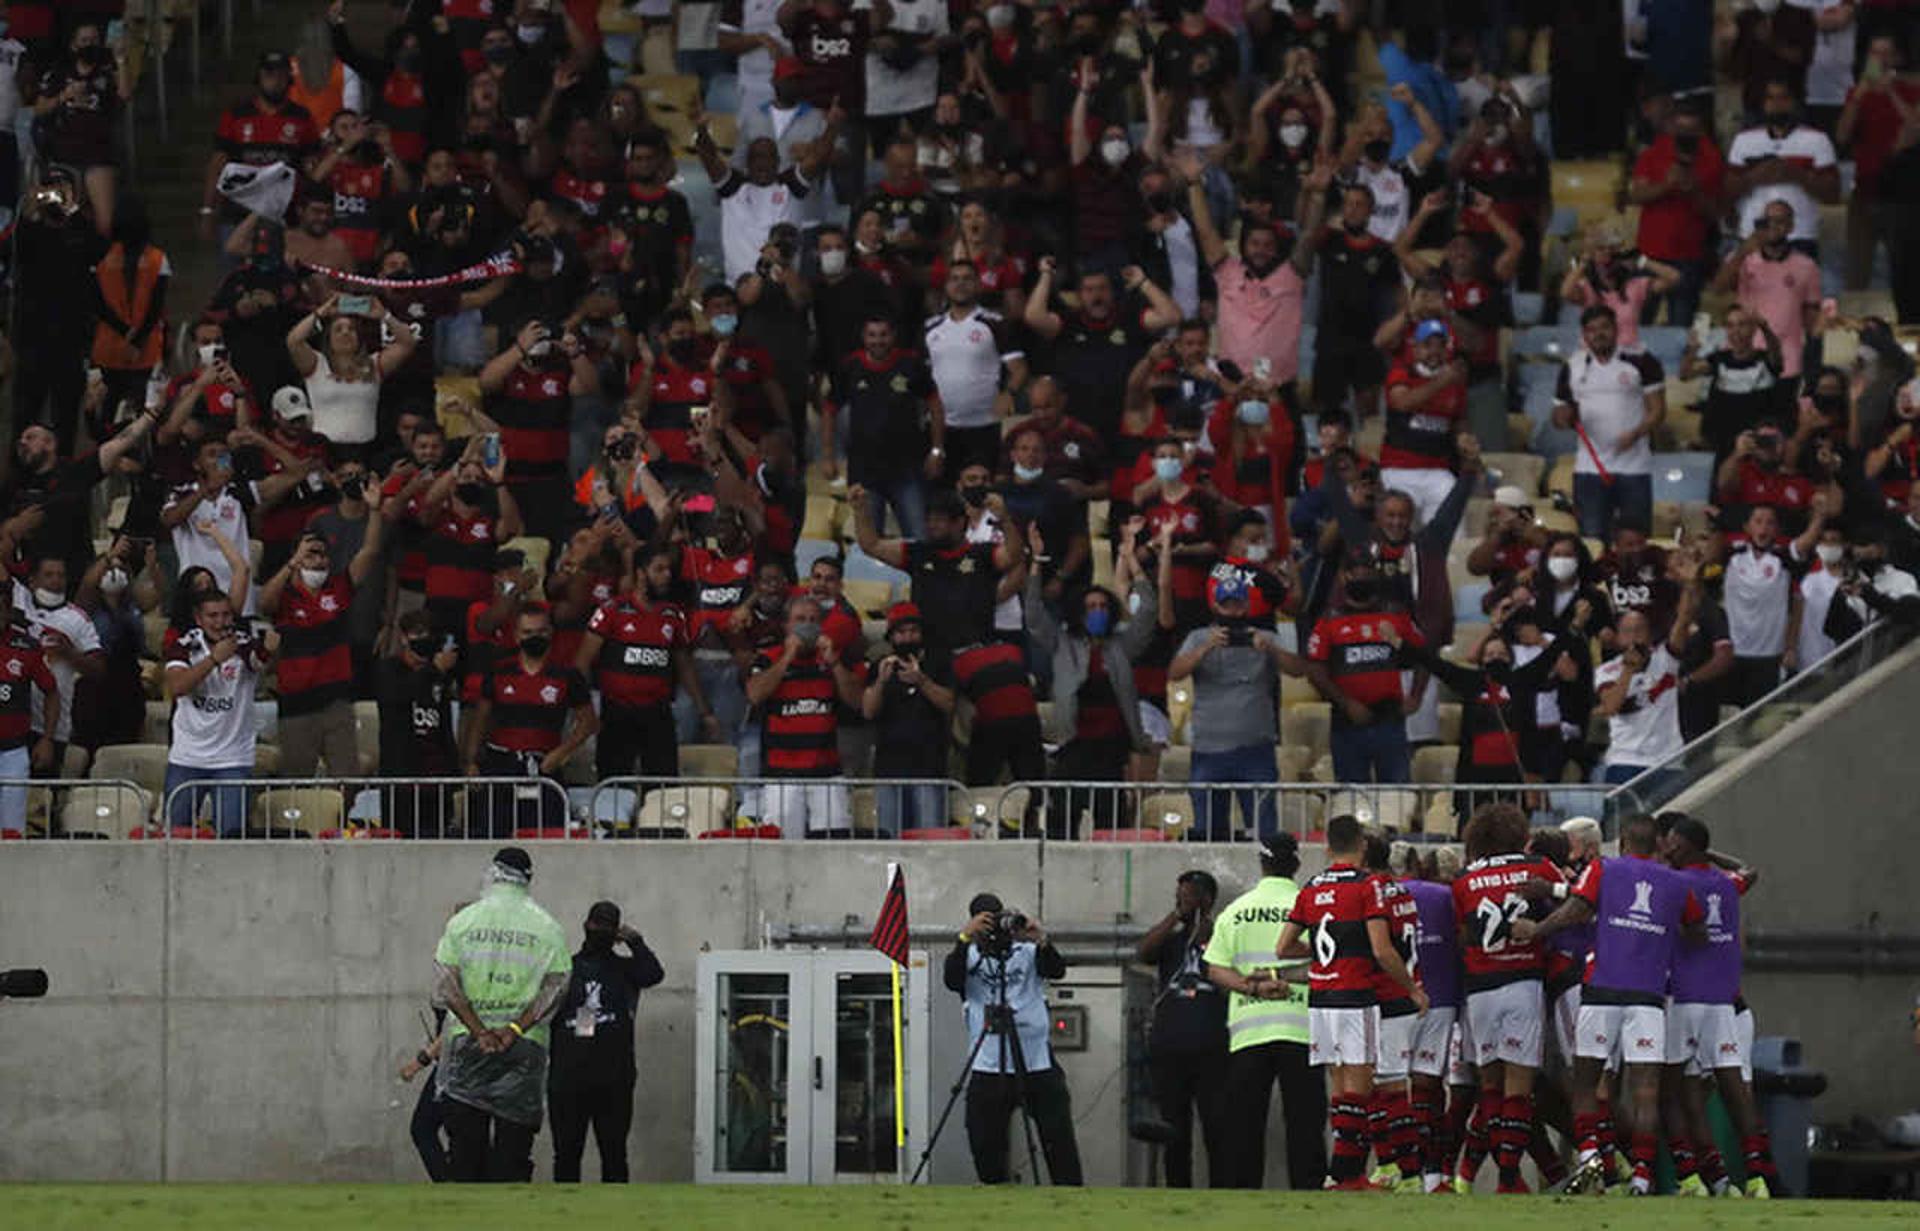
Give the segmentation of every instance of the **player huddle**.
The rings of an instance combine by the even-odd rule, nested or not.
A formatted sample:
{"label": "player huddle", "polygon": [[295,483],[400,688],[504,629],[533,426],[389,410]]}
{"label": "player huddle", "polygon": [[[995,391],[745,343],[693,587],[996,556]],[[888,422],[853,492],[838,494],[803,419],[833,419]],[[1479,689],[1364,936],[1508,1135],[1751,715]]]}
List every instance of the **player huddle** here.
{"label": "player huddle", "polygon": [[[1491,1153],[1501,1192],[1527,1192],[1521,1161],[1531,1155],[1546,1186],[1651,1194],[1655,1157],[1664,1133],[1680,1194],[1769,1197],[1775,1171],[1749,1088],[1753,1020],[1740,997],[1739,901],[1757,874],[1712,850],[1706,825],[1680,812],[1623,820],[1618,857],[1598,856],[1598,826],[1586,819],[1566,823],[1582,847],[1579,859],[1563,829],[1531,831],[1519,807],[1497,802],[1480,808],[1464,831],[1465,863],[1448,847],[1423,860],[1417,849],[1368,835],[1354,816],[1335,817],[1326,825],[1330,867],[1300,887],[1275,951],[1282,962],[1307,959],[1311,1063],[1329,1069],[1330,1188],[1468,1192]],[[1714,1144],[1706,1113],[1707,1084],[1716,1086],[1741,1140],[1743,1183],[1735,1184]],[[1544,1131],[1550,1123],[1573,1145],[1573,1169]]]}

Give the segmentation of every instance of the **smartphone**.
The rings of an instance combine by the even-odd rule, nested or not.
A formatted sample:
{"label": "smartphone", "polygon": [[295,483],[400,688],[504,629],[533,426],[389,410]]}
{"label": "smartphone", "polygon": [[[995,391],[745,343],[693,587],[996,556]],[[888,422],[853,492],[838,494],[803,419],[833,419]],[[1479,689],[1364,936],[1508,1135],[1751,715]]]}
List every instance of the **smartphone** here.
{"label": "smartphone", "polygon": [[124,45],[126,32],[124,19],[112,19],[107,26],[105,36],[105,43],[107,47],[117,49]]}
{"label": "smartphone", "polygon": [[502,458],[502,450],[500,433],[490,432],[482,435],[482,461],[485,468],[492,469],[500,465]]}
{"label": "smartphone", "polygon": [[202,367],[210,367],[226,361],[228,357],[228,349],[224,344],[216,343],[198,346],[198,356]]}
{"label": "smartphone", "polygon": [[690,408],[689,415],[692,427],[696,430],[703,429],[709,421],[711,413],[710,405],[697,405]]}
{"label": "smartphone", "polygon": [[361,316],[371,315],[372,300],[370,296],[342,294],[339,298],[336,305],[339,313],[344,315]]}
{"label": "smartphone", "polygon": [[599,507],[598,519],[607,522],[611,522],[620,519],[620,510],[617,504],[609,503]]}
{"label": "smartphone", "polygon": [[1253,366],[1254,380],[1264,383],[1270,381],[1272,367],[1271,360],[1265,356],[1255,359]]}
{"label": "smartphone", "polygon": [[1253,631],[1245,626],[1239,626],[1229,629],[1228,644],[1232,646],[1250,646],[1252,642]]}

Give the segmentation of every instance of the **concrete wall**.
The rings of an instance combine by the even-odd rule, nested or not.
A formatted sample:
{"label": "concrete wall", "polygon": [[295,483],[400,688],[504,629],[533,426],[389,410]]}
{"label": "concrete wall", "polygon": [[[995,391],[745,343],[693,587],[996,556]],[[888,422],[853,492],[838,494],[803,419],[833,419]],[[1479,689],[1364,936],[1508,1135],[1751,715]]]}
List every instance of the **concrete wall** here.
{"label": "concrete wall", "polygon": [[[453,906],[476,895],[493,843],[10,844],[0,867],[0,965],[46,966],[54,992],[45,1001],[1,1004],[0,1088],[9,1091],[10,1114],[0,1120],[0,1176],[8,1179],[407,1180],[421,1178],[406,1132],[416,1088],[397,1083],[393,1069],[418,1047],[434,942]],[[757,948],[772,925],[840,925],[850,913],[871,922],[888,858],[906,858],[915,924],[958,927],[971,894],[987,888],[1057,924],[1104,924],[1127,912],[1155,919],[1171,905],[1173,878],[1186,867],[1207,867],[1234,893],[1257,874],[1253,849],[981,844],[652,843],[537,843],[535,894],[573,931],[594,899],[618,900],[664,961],[668,980],[641,999],[639,1088],[631,1155],[638,1178],[688,1180],[692,1161],[694,956],[701,949]],[[937,990],[935,1013],[957,1013],[956,1001]],[[535,1151],[545,1174],[546,1134]]]}
{"label": "concrete wall", "polygon": [[[1742,903],[1747,928],[1774,934],[1804,932],[1920,935],[1920,897],[1913,825],[1920,816],[1920,756],[1914,748],[1920,720],[1920,644],[1900,652],[1747,754],[1697,783],[1675,803],[1710,823],[1715,845],[1738,855],[1762,871],[1762,881]],[[1913,1069],[1909,1019],[1920,975],[1754,973],[1744,983],[1761,1034],[1799,1037],[1805,1045],[1804,1062],[1828,1074],[1830,1092],[1815,1105],[1816,1119],[1833,1120],[1859,1114],[1877,1117],[1914,1108],[1913,1084],[1887,1078]]]}

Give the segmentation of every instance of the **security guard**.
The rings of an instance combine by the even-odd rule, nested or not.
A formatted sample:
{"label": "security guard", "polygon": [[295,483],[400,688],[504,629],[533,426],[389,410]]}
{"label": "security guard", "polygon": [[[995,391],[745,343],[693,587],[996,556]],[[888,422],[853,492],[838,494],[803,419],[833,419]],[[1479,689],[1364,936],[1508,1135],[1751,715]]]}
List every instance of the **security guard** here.
{"label": "security guard", "polygon": [[1298,841],[1288,832],[1260,839],[1260,882],[1219,912],[1203,956],[1209,980],[1229,992],[1227,1024],[1229,1043],[1227,1124],[1234,1146],[1231,1182],[1236,1188],[1264,1188],[1267,1118],[1273,1083],[1278,1077],[1283,1101],[1290,1186],[1296,1190],[1319,1190],[1325,1177],[1327,1163],[1323,1132],[1327,1112],[1323,1077],[1309,1065],[1307,991],[1304,977],[1290,983],[1275,972],[1275,948],[1287,913],[1300,889],[1292,878],[1299,868]]}

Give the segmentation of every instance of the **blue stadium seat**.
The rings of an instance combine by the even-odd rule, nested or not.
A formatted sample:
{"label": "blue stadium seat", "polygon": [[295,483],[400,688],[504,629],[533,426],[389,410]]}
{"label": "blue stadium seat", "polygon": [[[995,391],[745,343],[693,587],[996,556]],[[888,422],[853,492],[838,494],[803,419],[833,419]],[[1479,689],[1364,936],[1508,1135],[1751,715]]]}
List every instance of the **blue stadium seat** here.
{"label": "blue stadium seat", "polygon": [[829,558],[840,554],[840,545],[832,541],[815,539],[802,539],[797,542],[795,550],[795,560],[796,570],[800,578],[804,579],[809,573],[814,562],[821,558]]}
{"label": "blue stadium seat", "polygon": [[1689,332],[1685,327],[1663,326],[1641,326],[1640,337],[1643,348],[1659,361],[1670,379],[1676,379]]}
{"label": "blue stadium seat", "polygon": [[1485,622],[1486,616],[1482,606],[1483,601],[1491,589],[1490,583],[1476,582],[1457,587],[1454,594],[1455,620],[1462,622]]}
{"label": "blue stadium seat", "polygon": [[1570,327],[1559,325],[1537,325],[1520,330],[1516,335],[1512,350],[1515,355],[1563,359],[1575,352],[1581,344],[1577,325]]}
{"label": "blue stadium seat", "polygon": [[1565,239],[1574,233],[1578,225],[1578,215],[1576,210],[1568,206],[1558,206],[1553,211],[1546,232],[1546,237]]}
{"label": "blue stadium seat", "polygon": [[848,581],[878,581],[905,586],[911,581],[908,574],[883,563],[866,554],[857,547],[849,545],[844,575]]}
{"label": "blue stadium seat", "polygon": [[1512,299],[1513,314],[1516,326],[1524,328],[1539,324],[1544,310],[1544,297],[1540,292],[1513,292]]}
{"label": "blue stadium seat", "polygon": [[1657,501],[1692,502],[1708,502],[1712,499],[1713,454],[1706,452],[1657,453],[1653,457],[1653,498]]}

